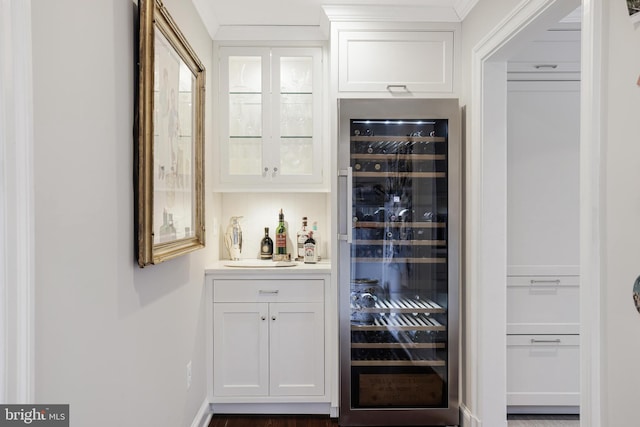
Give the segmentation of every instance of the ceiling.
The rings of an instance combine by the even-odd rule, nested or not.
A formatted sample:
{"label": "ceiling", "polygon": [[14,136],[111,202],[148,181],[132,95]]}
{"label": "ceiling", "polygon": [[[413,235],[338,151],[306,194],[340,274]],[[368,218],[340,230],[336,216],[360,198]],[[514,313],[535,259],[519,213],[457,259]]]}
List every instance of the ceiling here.
{"label": "ceiling", "polygon": [[232,26],[320,26],[325,15],[323,5],[342,16],[348,15],[352,10],[361,17],[364,10],[369,17],[377,10],[382,14],[404,9],[407,16],[438,16],[440,20],[461,21],[479,0],[323,0],[192,0],[210,34],[214,37],[219,27]]}

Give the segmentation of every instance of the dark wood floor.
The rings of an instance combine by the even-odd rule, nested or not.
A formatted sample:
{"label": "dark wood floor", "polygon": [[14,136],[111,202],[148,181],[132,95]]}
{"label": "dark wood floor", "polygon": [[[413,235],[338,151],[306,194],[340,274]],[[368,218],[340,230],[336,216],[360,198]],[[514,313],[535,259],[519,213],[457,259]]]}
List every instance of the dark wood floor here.
{"label": "dark wood floor", "polygon": [[[337,419],[332,419],[327,416],[300,415],[214,415],[208,427],[338,427],[338,423]],[[533,427],[540,426],[574,426],[579,419],[579,415],[508,415],[509,425],[520,426],[529,426]],[[540,422],[546,422],[546,424],[540,424]]]}
{"label": "dark wood floor", "polygon": [[327,416],[301,415],[278,415],[268,416],[262,415],[258,416],[244,415],[214,415],[208,427],[337,427],[338,423],[337,419],[332,419]]}

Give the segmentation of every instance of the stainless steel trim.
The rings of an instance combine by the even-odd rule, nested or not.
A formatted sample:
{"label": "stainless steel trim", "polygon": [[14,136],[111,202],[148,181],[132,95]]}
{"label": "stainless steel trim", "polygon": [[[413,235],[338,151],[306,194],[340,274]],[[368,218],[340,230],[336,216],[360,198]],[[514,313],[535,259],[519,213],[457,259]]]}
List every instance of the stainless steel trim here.
{"label": "stainless steel trim", "polygon": [[[342,99],[338,100],[338,170],[345,170],[350,166],[350,120],[372,118],[405,120],[418,119],[449,119],[448,132],[449,150],[448,157],[448,251],[449,255],[448,270],[447,341],[448,358],[446,362],[448,399],[445,406],[437,408],[377,408],[373,409],[355,408],[351,401],[351,355],[350,284],[352,269],[350,262],[351,245],[347,244],[344,220],[345,198],[343,192],[338,195],[338,233],[345,233],[344,238],[339,237],[338,252],[339,335],[340,369],[340,426],[384,426],[400,424],[410,426],[439,425],[460,425],[459,397],[460,343],[459,326],[460,322],[459,299],[460,292],[461,222],[462,186],[460,107],[457,99]],[[339,185],[339,192],[345,191],[345,186]],[[352,217],[346,226],[352,227]]]}

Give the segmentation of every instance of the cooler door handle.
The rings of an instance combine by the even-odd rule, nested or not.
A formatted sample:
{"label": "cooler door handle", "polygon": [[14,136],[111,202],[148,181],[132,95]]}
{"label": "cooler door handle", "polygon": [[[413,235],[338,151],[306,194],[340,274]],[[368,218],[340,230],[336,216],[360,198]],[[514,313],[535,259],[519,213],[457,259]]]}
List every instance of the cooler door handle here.
{"label": "cooler door handle", "polygon": [[347,169],[341,170],[339,172],[339,177],[346,177],[346,193],[347,191],[346,200],[346,234],[339,234],[337,239],[346,241],[349,244],[351,244],[353,239],[353,211],[352,207],[353,197],[353,178],[352,167],[348,167]]}

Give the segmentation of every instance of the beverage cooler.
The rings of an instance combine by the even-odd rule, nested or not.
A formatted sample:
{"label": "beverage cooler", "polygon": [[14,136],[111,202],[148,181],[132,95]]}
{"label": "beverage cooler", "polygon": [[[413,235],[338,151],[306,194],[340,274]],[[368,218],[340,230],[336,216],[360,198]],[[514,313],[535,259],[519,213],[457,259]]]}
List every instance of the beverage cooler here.
{"label": "beverage cooler", "polygon": [[338,199],[339,255],[340,371],[340,426],[398,426],[403,425],[446,426],[459,424],[459,351],[460,210],[461,192],[460,149],[460,114],[457,99],[426,100],[408,99],[344,99],[339,102],[338,183],[340,194]]}

